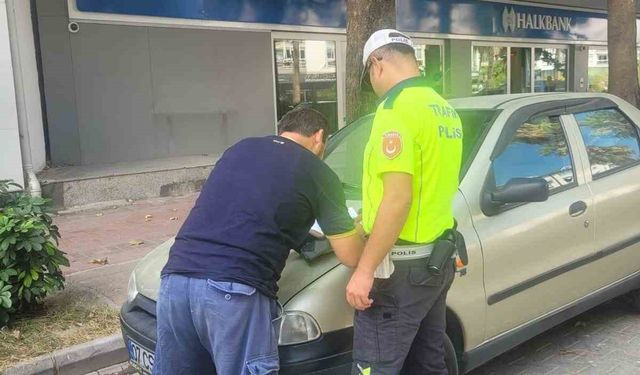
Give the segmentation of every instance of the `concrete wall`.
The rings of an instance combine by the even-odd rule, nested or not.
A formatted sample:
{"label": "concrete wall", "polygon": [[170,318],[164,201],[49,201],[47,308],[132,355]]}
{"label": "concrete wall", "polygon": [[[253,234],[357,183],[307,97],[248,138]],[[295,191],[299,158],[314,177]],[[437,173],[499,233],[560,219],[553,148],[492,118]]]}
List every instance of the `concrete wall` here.
{"label": "concrete wall", "polygon": [[48,133],[51,157],[52,162],[57,165],[72,165],[81,163],[80,138],[77,117],[77,110],[70,36],[67,28],[68,24],[68,15],[65,0],[37,0],[36,4],[41,52],[45,97],[48,125],[49,129]]}
{"label": "concrete wall", "polygon": [[19,134],[14,82],[8,26],[6,4],[4,0],[0,0],[0,179],[4,179],[13,180],[24,185],[21,151],[19,139]]}
{"label": "concrete wall", "polygon": [[472,42],[468,40],[445,40],[445,69],[448,69],[445,75],[446,82],[445,97],[464,97],[471,96],[472,92],[472,78],[471,74],[472,66]]}
{"label": "concrete wall", "polygon": [[571,67],[569,70],[570,77],[569,78],[569,90],[579,92],[587,92],[589,84],[588,71],[588,57],[589,47],[582,45],[571,45],[569,48],[569,62]]}
{"label": "concrete wall", "polygon": [[81,23],[79,33],[68,33],[63,1],[56,0],[57,7],[48,0],[37,0],[51,145],[51,156],[54,164],[97,164],[198,154],[216,154],[243,137],[274,133],[274,105],[270,34],[253,32],[156,28]]}

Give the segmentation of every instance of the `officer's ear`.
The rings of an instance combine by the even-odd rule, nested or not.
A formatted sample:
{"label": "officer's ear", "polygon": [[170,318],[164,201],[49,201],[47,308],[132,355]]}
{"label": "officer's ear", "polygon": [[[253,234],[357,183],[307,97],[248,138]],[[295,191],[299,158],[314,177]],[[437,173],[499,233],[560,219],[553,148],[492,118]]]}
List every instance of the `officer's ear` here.
{"label": "officer's ear", "polygon": [[377,78],[381,76],[384,66],[382,63],[382,59],[377,57],[373,57],[372,60],[369,70],[369,75]]}

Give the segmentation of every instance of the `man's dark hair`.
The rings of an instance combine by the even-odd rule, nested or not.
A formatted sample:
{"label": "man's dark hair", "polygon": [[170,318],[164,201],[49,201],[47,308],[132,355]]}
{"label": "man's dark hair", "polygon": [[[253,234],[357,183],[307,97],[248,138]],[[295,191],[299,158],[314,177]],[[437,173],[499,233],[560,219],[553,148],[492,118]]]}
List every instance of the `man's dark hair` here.
{"label": "man's dark hair", "polygon": [[311,136],[320,130],[324,130],[324,142],[327,138],[329,133],[329,125],[328,121],[324,115],[318,111],[309,107],[299,107],[287,112],[278,123],[278,134],[281,134],[285,132],[294,132],[308,137]]}

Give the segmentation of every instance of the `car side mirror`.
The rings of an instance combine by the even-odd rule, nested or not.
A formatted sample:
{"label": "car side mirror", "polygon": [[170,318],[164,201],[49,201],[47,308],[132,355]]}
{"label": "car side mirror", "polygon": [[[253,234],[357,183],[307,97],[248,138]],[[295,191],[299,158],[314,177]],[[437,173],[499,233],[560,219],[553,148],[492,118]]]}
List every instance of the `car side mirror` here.
{"label": "car side mirror", "polygon": [[497,204],[521,203],[536,202],[543,202],[549,199],[549,187],[547,181],[542,178],[512,178],[503,187],[491,193],[491,202]]}

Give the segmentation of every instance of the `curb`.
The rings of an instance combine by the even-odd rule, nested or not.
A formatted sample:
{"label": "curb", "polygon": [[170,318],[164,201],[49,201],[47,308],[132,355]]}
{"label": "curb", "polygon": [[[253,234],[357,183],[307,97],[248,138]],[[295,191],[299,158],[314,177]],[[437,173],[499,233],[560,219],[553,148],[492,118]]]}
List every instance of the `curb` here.
{"label": "curb", "polygon": [[121,334],[113,334],[115,335],[100,338],[89,342],[57,350],[52,353],[38,357],[28,361],[20,363],[5,370],[4,375],[54,375],[58,374],[73,375],[82,375],[106,368],[110,366],[120,364],[128,360],[128,353]]}
{"label": "curb", "polygon": [[99,202],[91,203],[84,205],[68,207],[60,210],[56,210],[56,214],[61,216],[64,215],[68,215],[80,213],[84,213],[88,211],[102,211],[110,209],[116,209],[125,206],[133,205],[132,201],[124,199],[120,199],[118,200],[114,200]]}

